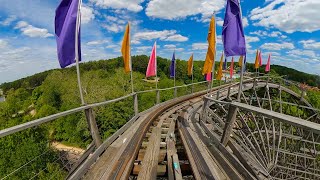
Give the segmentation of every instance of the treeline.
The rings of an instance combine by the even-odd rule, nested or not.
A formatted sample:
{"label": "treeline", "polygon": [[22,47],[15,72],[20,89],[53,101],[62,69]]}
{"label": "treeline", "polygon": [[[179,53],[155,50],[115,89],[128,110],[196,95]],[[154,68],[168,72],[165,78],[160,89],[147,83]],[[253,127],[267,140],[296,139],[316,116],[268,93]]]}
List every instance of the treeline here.
{"label": "treeline", "polygon": [[[72,68],[50,70],[43,72],[24,78],[11,82],[4,83],[0,85],[0,89],[6,92],[11,89],[17,89],[21,87],[28,89],[33,89],[41,85],[48,75],[54,71],[58,71],[72,73],[76,73],[75,67],[71,67]],[[283,76],[289,80],[307,84],[311,86],[315,86],[320,87],[320,78],[318,75],[314,75],[298,71],[294,69],[278,65],[271,65],[271,71],[276,74]],[[80,67],[81,71],[102,70],[110,73],[114,73],[117,68],[123,67],[122,57],[112,59],[108,60],[93,61],[82,63]],[[132,59],[133,66],[133,70],[140,73],[145,74],[149,58],[148,56],[144,55],[137,56],[133,56]],[[177,79],[183,80],[185,82],[189,82],[189,78],[187,76],[187,62],[182,60],[177,60]],[[169,71],[170,61],[164,58],[158,57],[158,72],[159,76],[162,72],[165,75],[169,75]],[[204,61],[194,61],[194,78],[198,80],[203,80],[204,78],[201,73]],[[254,65],[255,64],[247,63],[247,69],[251,72],[255,72]],[[260,72],[264,72],[265,66],[262,66],[259,70]],[[216,62],[216,70],[217,68],[218,62]]]}

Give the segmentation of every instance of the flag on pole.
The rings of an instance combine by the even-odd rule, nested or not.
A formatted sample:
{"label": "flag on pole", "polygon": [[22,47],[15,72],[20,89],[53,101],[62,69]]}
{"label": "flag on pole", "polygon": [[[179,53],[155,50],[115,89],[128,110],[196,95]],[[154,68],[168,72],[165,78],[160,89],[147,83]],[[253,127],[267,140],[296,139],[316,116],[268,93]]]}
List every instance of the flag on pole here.
{"label": "flag on pole", "polygon": [[242,67],[243,63],[243,56],[240,56],[238,64],[239,67]]}
{"label": "flag on pole", "polygon": [[234,78],[233,77],[234,65],[234,59],[232,56],[232,59],[230,67],[230,79]]}
{"label": "flag on pole", "polygon": [[126,27],[126,30],[124,34],[122,45],[121,51],[123,58],[124,64],[124,68],[126,73],[131,72],[132,67],[130,66],[132,66],[131,62],[130,47],[130,24],[128,23]]}
{"label": "flag on pole", "polygon": [[171,78],[175,77],[175,71],[176,67],[175,60],[175,53],[174,51],[172,58],[170,69],[170,76]]}
{"label": "flag on pole", "polygon": [[270,64],[271,58],[271,54],[269,54],[268,60],[266,65],[265,72],[270,72]]}
{"label": "flag on pole", "polygon": [[217,78],[215,79],[220,80],[221,80],[223,76],[223,72],[222,74],[223,68],[223,52],[220,60],[219,70],[218,68]]}
{"label": "flag on pole", "polygon": [[255,65],[255,69],[258,69],[260,67],[259,62],[259,50],[257,50],[256,53]]}
{"label": "flag on pole", "polygon": [[[55,21],[55,32],[57,45],[57,49],[58,57],[61,68],[65,68],[67,66],[76,62],[75,44],[76,42],[76,31],[77,18],[78,12],[79,0],[62,0],[56,10]],[[78,45],[78,49],[79,61],[81,61],[81,54],[80,31],[80,26],[79,24]]]}
{"label": "flag on pole", "polygon": [[259,56],[259,65],[261,68],[262,64],[262,56],[261,51],[260,49]]}
{"label": "flag on pole", "polygon": [[157,74],[157,66],[156,51],[156,42],[155,42],[153,47],[152,50],[148,65],[146,73],[146,77],[156,76]]}
{"label": "flag on pole", "polygon": [[203,75],[208,74],[210,74],[212,71],[212,69],[215,57],[216,39],[216,28],[215,17],[212,17],[211,20],[208,35],[207,39],[209,46],[208,44],[208,49],[204,65],[202,73]]}
{"label": "flag on pole", "polygon": [[223,70],[227,70],[227,58],[225,58],[223,65]]}
{"label": "flag on pole", "polygon": [[206,81],[211,82],[212,78],[212,72],[211,72],[207,74],[206,75]]}
{"label": "flag on pole", "polygon": [[193,72],[193,53],[188,61],[188,76],[192,76]]}
{"label": "flag on pole", "polygon": [[245,38],[244,34],[242,21],[241,14],[240,4],[238,0],[227,0],[227,4],[226,9],[224,21],[222,33],[222,38],[224,45],[224,49],[226,57],[239,55],[240,56],[245,56],[246,54],[246,47]]}

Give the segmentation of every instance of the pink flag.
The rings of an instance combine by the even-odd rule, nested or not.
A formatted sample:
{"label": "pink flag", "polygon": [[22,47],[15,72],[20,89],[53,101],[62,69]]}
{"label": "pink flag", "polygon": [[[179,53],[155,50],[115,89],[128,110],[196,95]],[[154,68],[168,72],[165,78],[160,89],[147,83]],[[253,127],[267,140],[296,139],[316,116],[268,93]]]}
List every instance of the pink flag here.
{"label": "pink flag", "polygon": [[268,60],[266,65],[265,72],[270,72],[270,66],[271,54],[269,54]]}
{"label": "pink flag", "polygon": [[262,59],[261,50],[259,53],[259,66],[262,66]]}
{"label": "pink flag", "polygon": [[207,73],[206,76],[206,80],[209,82],[211,82],[212,78],[212,73],[210,72],[211,73]]}
{"label": "pink flag", "polygon": [[232,56],[232,60],[230,68],[230,78],[231,80],[233,76],[234,66],[234,59]]}
{"label": "pink flag", "polygon": [[155,42],[152,50],[148,65],[146,73],[146,77],[157,76],[157,66],[156,51],[156,42]]}

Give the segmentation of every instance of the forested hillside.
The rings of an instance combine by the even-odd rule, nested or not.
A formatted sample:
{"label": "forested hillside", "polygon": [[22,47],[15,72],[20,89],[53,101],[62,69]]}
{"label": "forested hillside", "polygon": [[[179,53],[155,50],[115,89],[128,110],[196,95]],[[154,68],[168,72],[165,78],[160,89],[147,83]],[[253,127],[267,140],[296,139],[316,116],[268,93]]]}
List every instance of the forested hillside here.
{"label": "forested hillside", "polygon": [[[46,152],[46,158],[36,158],[30,165],[26,166],[11,176],[10,179],[27,179],[31,178],[30,173],[39,174],[40,179],[47,179],[54,173],[64,176],[65,172],[59,170],[62,165],[54,161],[59,155],[47,145],[54,141],[74,146],[84,148],[92,141],[89,133],[85,117],[83,113],[77,113],[41,126],[34,128],[0,139],[0,179],[14,170],[44,152]],[[75,67],[63,69],[57,69],[44,72],[9,83],[5,83],[0,86],[3,90],[6,97],[6,101],[0,103],[0,129],[6,128],[77,107],[80,105],[80,101],[76,77],[76,71]],[[82,84],[84,92],[85,100],[88,103],[100,102],[111,99],[123,96],[131,93],[130,74],[125,74],[123,68],[123,62],[121,57],[109,60],[102,60],[82,63],[80,67]],[[123,125],[134,114],[132,99],[128,99],[123,101],[94,109],[101,134],[104,139],[108,137]],[[144,56],[132,56],[133,66],[134,90],[139,91],[155,88],[155,84],[143,81],[149,58]],[[271,66],[272,74],[287,75],[289,79],[315,86],[320,86],[319,76],[311,75],[281,66]],[[169,78],[169,72],[170,60],[165,59],[158,57],[158,75],[160,78],[159,88],[173,87],[173,80]],[[187,84],[191,83],[191,78],[187,76],[187,61],[177,60],[177,85]],[[147,93],[139,96],[139,110],[141,111],[151,107],[155,104],[155,93]],[[204,78],[201,72],[203,65],[203,61],[194,61],[194,82],[203,81]],[[319,92],[312,92],[309,97],[311,102],[318,108],[320,108],[320,97]],[[161,96],[161,102],[173,97],[173,92],[165,92]],[[183,91],[178,91],[179,95],[187,94],[190,89],[186,89]],[[249,63],[248,67],[249,71],[253,67]],[[205,86],[200,86],[196,88],[205,88]]]}

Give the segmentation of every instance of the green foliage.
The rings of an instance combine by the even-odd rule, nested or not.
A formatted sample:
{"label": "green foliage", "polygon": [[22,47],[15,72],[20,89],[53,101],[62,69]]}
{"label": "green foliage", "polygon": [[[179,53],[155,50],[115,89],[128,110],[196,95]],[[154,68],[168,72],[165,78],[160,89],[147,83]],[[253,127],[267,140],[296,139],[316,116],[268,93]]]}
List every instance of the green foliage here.
{"label": "green foliage", "polygon": [[[10,179],[28,179],[37,173],[39,179],[49,179],[53,174],[55,179],[63,179],[66,175],[65,171],[61,170],[62,166],[59,161],[53,162],[57,157],[57,152],[53,151],[49,146],[51,141],[57,141],[74,146],[84,148],[92,141],[85,116],[84,112],[69,115],[37,128],[32,128],[10,136],[0,139],[0,178],[45,152],[47,153],[45,157],[37,158],[27,166],[10,176]],[[80,106],[79,90],[77,84],[77,79],[75,66],[70,68],[51,70],[9,83],[5,83],[0,86],[3,90],[7,101],[0,103],[0,130],[36,119],[74,108]],[[117,98],[132,93],[131,89],[130,74],[125,74],[123,68],[123,61],[121,56],[113,59],[82,63],[80,67],[82,86],[86,103],[95,103]],[[94,110],[99,130],[103,139],[107,138],[124,125],[134,115],[133,108],[133,101],[131,97],[118,102],[95,108]],[[149,58],[148,56],[132,56],[133,69],[134,91],[141,91],[155,89],[156,84],[143,81]],[[158,76],[160,79],[159,88],[168,88],[173,87],[174,83],[173,79],[169,77],[170,60],[158,57]],[[290,74],[289,78],[311,84],[319,85],[319,82],[315,80],[313,75],[309,75],[302,73],[290,73],[295,71],[288,68],[272,66],[272,73],[283,75],[283,72]],[[192,78],[187,76],[187,62],[182,60],[177,60],[176,65],[176,85],[179,86],[192,83]],[[140,112],[148,109],[155,105],[156,101],[156,92],[138,94]],[[204,80],[202,73],[203,61],[194,61],[194,82],[199,82]],[[163,102],[173,98],[174,89],[161,91],[160,101]],[[308,92],[308,97],[311,103],[317,107],[320,106],[318,93]],[[191,87],[186,88],[180,88],[177,92],[179,96],[191,93]],[[203,90],[207,88],[207,84],[194,85],[194,91]],[[295,113],[302,116],[302,112],[291,108],[291,113]],[[251,128],[254,128],[255,124],[249,123]],[[214,80],[214,86],[220,83]],[[215,66],[217,70],[218,61]]]}

